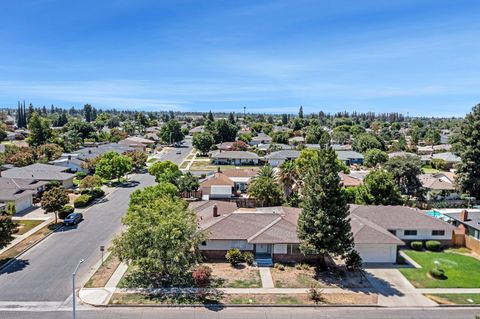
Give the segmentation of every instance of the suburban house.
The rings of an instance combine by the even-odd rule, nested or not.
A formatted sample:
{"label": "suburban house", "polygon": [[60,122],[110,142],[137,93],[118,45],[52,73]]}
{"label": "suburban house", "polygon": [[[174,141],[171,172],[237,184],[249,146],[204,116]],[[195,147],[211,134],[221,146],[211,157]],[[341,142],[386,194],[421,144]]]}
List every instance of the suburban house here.
{"label": "suburban house", "polygon": [[233,146],[234,142],[223,142],[216,145],[218,150],[225,151],[231,151]]}
{"label": "suburban house", "polygon": [[293,137],[288,140],[290,145],[304,144],[305,142],[305,138],[302,136],[295,136]]}
{"label": "suburban house", "polygon": [[453,225],[458,226],[458,229],[456,233],[463,237],[463,242],[464,246],[470,249],[480,255],[480,209],[468,210],[462,209],[464,210],[455,210],[451,212],[445,212],[444,214],[453,220]]}
{"label": "suburban house", "polygon": [[449,246],[452,242],[452,234],[455,227],[441,220],[431,216],[419,210],[404,206],[372,206],[350,205],[350,212],[371,222],[389,231],[398,238],[407,243],[413,241],[437,240]]}
{"label": "suburban house", "polygon": [[434,159],[439,159],[445,161],[447,167],[451,168],[456,164],[460,162],[461,162],[461,158],[457,156],[450,152],[445,152],[443,153],[433,154],[431,158]]}
{"label": "suburban house", "polygon": [[254,146],[256,146],[260,144],[269,144],[272,142],[272,138],[266,134],[264,133],[260,133],[256,136],[253,136],[250,142],[249,141],[249,145]]}
{"label": "suburban house", "polygon": [[359,164],[362,165],[363,163],[364,158],[362,154],[355,151],[338,151],[337,149],[336,153],[340,161],[341,160],[342,161],[347,165]]}
{"label": "suburban house", "polygon": [[37,163],[23,167],[9,169],[2,172],[2,177],[25,180],[45,181],[49,182],[52,181],[56,181],[60,183],[64,188],[69,188],[73,187],[73,183],[74,175],[69,173],[64,172],[69,168],[52,165]]}
{"label": "suburban house", "polygon": [[279,150],[281,151],[272,152],[272,153],[265,156],[265,160],[273,167],[275,167],[279,166],[286,161],[290,160],[294,160],[299,157],[300,153],[300,151],[294,150]]}
{"label": "suburban house", "polygon": [[247,151],[224,151],[226,152],[218,151],[214,151],[211,156],[213,163],[217,165],[238,165],[236,166],[245,165],[258,165],[260,161],[260,157],[255,153]]}
{"label": "suburban house", "polygon": [[123,140],[119,141],[119,144],[126,145],[137,150],[141,151],[145,151],[148,146],[150,148],[156,143],[152,140],[143,138],[141,137],[131,136]]}
{"label": "suburban house", "polygon": [[422,184],[423,188],[427,189],[427,199],[453,199],[458,198],[458,194],[456,191],[455,174],[450,172],[441,172],[433,174],[422,174],[418,176],[419,179]]}
{"label": "suburban house", "polygon": [[258,175],[258,169],[254,168],[245,169],[239,168],[234,168],[232,169],[228,169],[220,170],[211,177],[201,182],[199,189],[202,193],[202,197],[206,199],[225,198],[230,198],[233,196],[239,196],[247,191],[248,184],[253,176]]}
{"label": "suburban house", "polygon": [[421,158],[416,154],[403,151],[397,151],[399,152],[394,152],[388,153],[389,158],[399,157],[403,157],[412,156],[417,158]]}
{"label": "suburban house", "polygon": [[[198,247],[207,258],[223,258],[228,250],[232,248],[253,252],[257,259],[264,261],[270,258],[270,263],[278,261],[301,261],[315,256],[304,256],[300,251],[299,247],[300,241],[297,236],[297,222],[301,209],[290,207],[266,207],[250,209],[214,204],[204,201],[190,204],[190,208],[198,214],[199,228],[207,233],[209,238]],[[395,263],[398,247],[411,240],[426,240],[433,239],[442,241],[447,244],[451,244],[453,226],[414,209],[398,206],[359,206],[353,205],[350,209],[350,222],[356,249],[365,263]]]}
{"label": "suburban house", "polygon": [[0,177],[0,204],[4,204],[5,206],[10,202],[14,204],[17,213],[28,209],[32,207],[33,203],[33,198],[37,193],[40,188],[45,187],[48,182],[39,182],[31,180],[25,180]]}
{"label": "suburban house", "polygon": [[122,154],[128,151],[132,151],[135,149],[125,144],[112,143],[104,144],[91,147],[86,147],[78,150],[73,153],[66,153],[56,160],[50,162],[50,164],[57,166],[66,168],[72,172],[87,172],[87,169],[82,168],[82,164],[88,159],[93,159],[103,155],[104,154],[112,151],[117,153]]}
{"label": "suburban house", "polygon": [[363,183],[362,179],[358,178],[354,176],[351,176],[342,172],[340,172],[339,175],[341,179],[342,183],[344,187],[354,187],[359,186]]}

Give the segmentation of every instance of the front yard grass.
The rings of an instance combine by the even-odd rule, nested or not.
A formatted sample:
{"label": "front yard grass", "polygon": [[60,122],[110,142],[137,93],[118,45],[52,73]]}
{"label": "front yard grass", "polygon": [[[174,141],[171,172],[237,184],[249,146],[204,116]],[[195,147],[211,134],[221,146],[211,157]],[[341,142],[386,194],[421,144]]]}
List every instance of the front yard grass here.
{"label": "front yard grass", "polygon": [[15,235],[22,235],[39,225],[45,221],[43,220],[18,220],[14,221],[18,224],[18,230]]}
{"label": "front yard grass", "polygon": [[104,287],[108,281],[120,264],[120,260],[111,253],[104,261],[103,265],[95,272],[93,276],[89,279],[85,285],[86,288],[95,288]]}
{"label": "front yard grass", "polygon": [[432,168],[430,165],[425,165],[427,166],[423,166],[422,169],[423,173],[428,174],[434,174],[439,172],[439,170],[437,169]]}
{"label": "front yard grass", "polygon": [[246,265],[247,264],[241,264],[236,267],[231,266],[229,263],[225,263],[204,263],[204,265],[209,266],[212,270],[213,283],[211,284],[216,288],[261,288],[262,286],[259,272],[258,268]]}
{"label": "front yard grass", "polygon": [[[476,275],[480,273],[480,261],[472,257],[450,252],[435,252],[406,250],[405,253],[423,267],[419,269],[413,268],[404,268],[399,270],[416,288],[480,288],[480,276]],[[447,279],[441,280],[434,279],[429,276],[428,271],[436,267],[435,261],[439,262],[439,267],[445,271]]]}
{"label": "front yard grass", "polygon": [[427,294],[426,296],[436,302],[440,304],[480,304],[480,294]]}
{"label": "front yard grass", "polygon": [[278,288],[312,288],[333,287],[356,288],[366,288],[371,286],[366,279],[361,277],[359,273],[344,272],[339,270],[325,271],[317,271],[315,267],[307,264],[297,264],[296,267],[291,265],[283,265],[283,270],[276,268],[272,268],[271,272],[275,287]]}

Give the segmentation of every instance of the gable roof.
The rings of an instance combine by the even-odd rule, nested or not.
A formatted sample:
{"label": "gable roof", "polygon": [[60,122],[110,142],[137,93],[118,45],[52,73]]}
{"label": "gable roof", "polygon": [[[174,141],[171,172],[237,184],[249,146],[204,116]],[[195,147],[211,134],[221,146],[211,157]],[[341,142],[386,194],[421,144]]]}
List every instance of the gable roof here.
{"label": "gable roof", "polygon": [[359,179],[349,175],[342,172],[340,172],[339,175],[343,184],[343,186],[349,187],[353,187],[358,186],[362,184],[362,180]]}
{"label": "gable roof", "polygon": [[24,167],[16,168],[9,169],[2,172],[2,176],[5,177],[17,179],[40,180],[48,180],[46,181],[54,180],[61,181],[69,179],[74,177],[74,175],[69,173],[64,173],[69,167],[65,167],[43,164],[38,163],[30,165]]}
{"label": "gable roof", "polygon": [[231,178],[240,177],[251,177],[256,176],[259,172],[259,168],[233,168],[229,169],[221,169],[220,173],[227,176]]}
{"label": "gable roof", "polygon": [[368,220],[358,216],[354,214],[350,214],[350,223],[353,236],[355,244],[376,244],[380,243],[387,244],[395,244],[402,245],[405,243],[399,239],[391,233],[385,229],[373,223]]}
{"label": "gable roof", "polygon": [[379,206],[367,205],[363,206],[357,205],[350,205],[350,213],[358,216],[388,230],[401,229],[441,229],[452,230],[456,228],[438,219],[428,215],[419,210],[403,206]]}
{"label": "gable roof", "polygon": [[456,188],[454,184],[449,180],[445,180],[449,178],[448,177],[444,177],[444,178],[438,174],[422,174],[418,176],[418,177],[423,187],[433,190],[455,190]]}
{"label": "gable roof", "polygon": [[355,151],[341,150],[335,150],[335,151],[337,155],[340,160],[359,159],[363,159],[364,157],[362,154]]}
{"label": "gable roof", "polygon": [[211,157],[215,159],[260,159],[260,158],[256,153],[245,151],[225,151],[223,152],[218,152],[214,153]]}
{"label": "gable roof", "polygon": [[454,162],[452,163],[460,162],[461,160],[461,158],[450,152],[445,152],[443,153],[433,154],[432,157],[432,159],[441,159],[445,161],[446,162]]}
{"label": "gable roof", "polygon": [[234,186],[234,182],[227,176],[221,173],[214,173],[216,174],[212,177],[211,177],[200,183],[200,187],[209,187],[215,185],[219,185]]}

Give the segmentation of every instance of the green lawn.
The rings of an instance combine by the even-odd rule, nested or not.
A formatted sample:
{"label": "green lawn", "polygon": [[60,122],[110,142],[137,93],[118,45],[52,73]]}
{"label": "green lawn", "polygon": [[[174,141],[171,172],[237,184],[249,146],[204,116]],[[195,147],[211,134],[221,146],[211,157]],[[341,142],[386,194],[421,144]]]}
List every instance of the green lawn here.
{"label": "green lawn", "polygon": [[17,222],[19,226],[16,235],[22,235],[29,231],[30,230],[44,222],[44,220],[19,220],[21,221],[17,221]]}
{"label": "green lawn", "polygon": [[427,166],[423,166],[422,169],[423,173],[427,174],[431,173],[430,174],[438,173],[440,171],[438,170],[433,168],[429,165],[425,165]]}
{"label": "green lawn", "polygon": [[429,294],[426,296],[440,304],[480,304],[480,294]]}
{"label": "green lawn", "polygon": [[[404,252],[423,267],[419,269],[411,268],[400,269],[400,271],[416,288],[480,288],[480,276],[475,274],[480,274],[480,261],[472,257],[449,252],[422,252],[410,250]],[[439,262],[439,268],[443,269],[448,279],[442,280],[433,279],[428,276],[428,270],[435,268],[435,261]]]}

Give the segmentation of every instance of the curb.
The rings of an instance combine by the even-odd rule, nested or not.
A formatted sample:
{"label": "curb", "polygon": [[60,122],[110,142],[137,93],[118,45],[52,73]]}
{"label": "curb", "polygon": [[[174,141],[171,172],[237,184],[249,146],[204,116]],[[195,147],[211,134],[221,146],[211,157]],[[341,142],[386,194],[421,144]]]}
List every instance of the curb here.
{"label": "curb", "polygon": [[[63,225],[58,225],[57,227],[52,230],[45,236],[35,242],[29,247],[28,247],[16,255],[17,256],[12,257],[12,259],[5,264],[0,267],[0,272],[7,268],[13,263],[20,257],[41,242],[47,238],[52,234],[59,229],[63,227]],[[28,237],[24,239],[25,241]]]}
{"label": "curb", "polygon": [[105,305],[91,305],[96,307],[115,308],[130,308],[134,307],[147,308],[213,308],[221,309],[226,308],[263,308],[267,307],[274,308],[332,308],[338,307],[349,308],[385,308],[384,306],[376,305],[369,305],[361,304],[357,305],[343,304],[320,304],[316,305],[300,304],[109,304]]}

